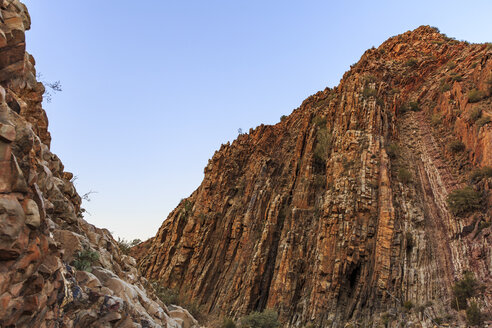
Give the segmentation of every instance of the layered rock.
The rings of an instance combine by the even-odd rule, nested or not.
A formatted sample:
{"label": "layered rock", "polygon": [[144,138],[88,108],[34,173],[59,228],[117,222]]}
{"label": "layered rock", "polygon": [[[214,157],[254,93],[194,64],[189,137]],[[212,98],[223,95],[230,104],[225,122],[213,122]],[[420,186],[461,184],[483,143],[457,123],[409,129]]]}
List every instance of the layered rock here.
{"label": "layered rock", "polygon": [[64,171],[63,163],[49,149],[50,139],[47,116],[41,105],[45,86],[35,80],[34,58],[25,52],[25,31],[30,27],[30,18],[25,6],[16,0],[0,1],[0,327],[190,327],[198,325],[187,311],[179,307],[167,308],[147,288],[150,284],[137,273],[135,260],[123,254],[109,232],[90,225],[82,218],[81,199],[71,181],[73,174]]}
{"label": "layered rock", "polygon": [[[466,185],[468,172],[474,167],[492,166],[492,125],[485,119],[478,124],[469,118],[472,112],[481,107],[483,118],[491,117],[492,47],[488,44],[470,44],[450,39],[433,28],[424,26],[391,38],[379,47],[368,50],[343,78],[337,87],[319,92],[305,100],[290,116],[273,126],[260,126],[218,150],[206,166],[204,180],[197,190],[171,213],[154,238],[136,252],[141,270],[147,278],[155,279],[200,305],[205,312],[235,317],[269,308],[277,310],[284,327],[300,327],[310,324],[322,327],[343,327],[347,322],[365,327],[385,324],[395,328],[401,322],[429,328],[443,318],[457,326],[465,326],[463,314],[450,309],[453,284],[468,270],[486,287],[476,300],[484,313],[491,308],[491,219],[490,178],[472,187],[490,196],[482,210],[460,218],[452,215],[445,199],[451,192]],[[467,150],[457,154],[449,150],[448,143],[455,140],[462,140]],[[471,99],[472,89],[478,90],[479,99]]]}

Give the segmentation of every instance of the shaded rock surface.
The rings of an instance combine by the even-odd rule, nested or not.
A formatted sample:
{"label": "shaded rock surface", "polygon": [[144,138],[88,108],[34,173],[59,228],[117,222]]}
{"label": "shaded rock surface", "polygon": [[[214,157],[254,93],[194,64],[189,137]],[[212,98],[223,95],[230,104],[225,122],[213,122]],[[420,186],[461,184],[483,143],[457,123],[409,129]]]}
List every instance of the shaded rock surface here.
{"label": "shaded rock surface", "polygon": [[[36,81],[33,57],[25,52],[25,32],[30,26],[30,18],[25,6],[17,0],[0,1],[0,327],[195,327],[197,323],[186,310],[174,306],[171,312],[153,295],[148,282],[138,274],[135,259],[121,253],[118,245],[107,230],[99,229],[88,223],[82,218],[81,199],[71,181],[73,174],[64,171],[63,165],[57,156],[50,151],[50,138],[47,116],[41,105],[44,91],[44,85]],[[87,263],[80,262],[80,254],[98,254]],[[83,264],[89,272],[78,270]],[[79,259],[79,266],[73,264]]]}
{"label": "shaded rock surface", "polygon": [[[171,213],[154,238],[134,251],[143,274],[184,295],[208,313],[237,317],[267,308],[276,309],[285,327],[301,327],[311,324],[322,327],[342,327],[346,324],[363,327],[432,327],[442,322],[461,327],[466,326],[463,313],[451,309],[453,284],[469,270],[484,287],[476,299],[484,315],[490,315],[492,298],[491,205],[492,179],[485,179],[471,186],[484,196],[481,210],[459,217],[453,215],[445,199],[450,193],[469,184],[468,175],[473,168],[492,166],[492,124],[486,120],[492,117],[492,48],[490,44],[470,44],[450,39],[427,25],[414,30],[391,38],[378,47],[368,50],[343,78],[337,87],[319,92],[305,100],[293,113],[274,126],[261,125],[219,149],[206,166],[204,180],[197,190]],[[457,152],[451,151],[448,144],[459,140],[465,149]],[[469,119],[476,109],[481,109],[481,120]]]}

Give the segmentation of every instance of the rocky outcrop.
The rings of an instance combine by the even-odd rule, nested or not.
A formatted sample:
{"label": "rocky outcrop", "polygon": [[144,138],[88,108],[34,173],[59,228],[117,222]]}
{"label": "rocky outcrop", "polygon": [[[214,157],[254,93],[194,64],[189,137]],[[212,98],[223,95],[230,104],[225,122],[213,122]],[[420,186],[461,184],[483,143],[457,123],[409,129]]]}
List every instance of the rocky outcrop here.
{"label": "rocky outcrop", "polygon": [[44,85],[36,81],[33,57],[25,52],[25,31],[30,27],[30,18],[25,6],[16,0],[0,1],[0,327],[195,327],[197,323],[186,310],[179,307],[168,308],[153,295],[148,282],[137,273],[135,260],[121,253],[118,245],[107,230],[99,229],[87,223],[82,217],[81,200],[71,181],[73,174],[64,171],[63,163],[49,149],[50,139],[47,116],[41,105],[44,91]]}
{"label": "rocky outcrop", "polygon": [[[450,39],[427,25],[391,38],[379,47],[368,50],[343,78],[337,87],[319,92],[305,100],[292,114],[274,126],[260,126],[218,150],[206,166],[204,180],[197,190],[171,213],[154,238],[137,251],[140,269],[147,278],[155,279],[201,306],[205,312],[235,317],[269,308],[276,309],[285,327],[301,327],[311,324],[322,327],[342,327],[346,324],[363,327],[396,327],[404,323],[409,327],[431,327],[441,322],[465,327],[464,312],[450,309],[454,284],[468,270],[485,286],[475,300],[486,315],[491,306],[491,194],[492,180],[485,178],[471,187],[484,195],[481,209],[460,217],[453,215],[445,199],[452,191],[469,184],[468,173],[475,167],[492,166],[492,125],[486,121],[491,117],[492,49],[491,44],[470,44]],[[477,110],[481,109],[481,120],[470,119]],[[461,141],[456,148],[450,148],[451,141]]]}

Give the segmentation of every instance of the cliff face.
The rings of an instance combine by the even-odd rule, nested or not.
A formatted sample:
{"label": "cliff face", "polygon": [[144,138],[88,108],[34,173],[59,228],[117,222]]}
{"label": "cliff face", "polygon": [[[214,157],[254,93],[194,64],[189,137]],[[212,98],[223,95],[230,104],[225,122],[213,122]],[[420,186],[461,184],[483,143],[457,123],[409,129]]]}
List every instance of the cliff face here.
{"label": "cliff face", "polygon": [[[424,26],[389,39],[378,48],[368,50],[343,78],[337,87],[319,92],[305,100],[292,114],[274,126],[260,126],[217,151],[205,169],[205,177],[199,188],[173,211],[152,240],[138,250],[139,266],[145,277],[155,279],[198,303],[205,312],[237,317],[254,310],[277,309],[284,326],[308,325],[341,327],[347,321],[371,327],[386,323],[412,322],[417,326],[431,327],[439,317],[464,326],[462,315],[450,309],[453,284],[468,270],[486,286],[477,301],[483,312],[491,308],[491,194],[492,180],[485,178],[470,186],[484,195],[480,209],[456,217],[445,200],[449,194],[469,184],[468,173],[475,167],[492,166],[492,124],[486,122],[491,117],[492,47],[488,44],[470,44],[449,39],[433,28]],[[412,304],[415,309],[402,311],[403,304]],[[470,118],[481,108],[481,119]]]}
{"label": "cliff face", "polygon": [[149,283],[138,274],[135,260],[123,254],[109,232],[90,225],[82,218],[81,199],[71,181],[73,174],[64,171],[63,163],[49,149],[51,137],[47,130],[48,122],[46,114],[41,105],[45,89],[42,83],[36,81],[33,57],[25,52],[25,31],[30,27],[30,18],[25,6],[16,0],[0,1],[0,327],[191,327],[197,324],[187,311],[178,307],[168,309],[147,290]]}

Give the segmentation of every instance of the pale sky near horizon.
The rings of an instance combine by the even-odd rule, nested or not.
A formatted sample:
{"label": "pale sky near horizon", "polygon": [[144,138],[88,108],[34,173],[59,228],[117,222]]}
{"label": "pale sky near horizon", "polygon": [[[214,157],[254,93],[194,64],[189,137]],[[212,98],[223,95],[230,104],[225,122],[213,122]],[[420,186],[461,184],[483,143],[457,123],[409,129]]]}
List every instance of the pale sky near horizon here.
{"label": "pale sky near horizon", "polygon": [[62,159],[66,170],[74,173],[79,194],[96,191],[83,206],[88,210],[87,221],[127,239],[152,237],[174,207],[197,188],[203,178],[203,168],[221,144],[235,139],[239,127],[246,131],[261,124],[276,124],[282,114],[288,115],[308,96],[320,90],[337,85],[343,74],[370,47],[377,46],[390,37],[424,25],[436,26],[450,37],[480,43],[492,41],[492,0],[467,1],[283,1],[169,0],[156,1],[93,0],[79,1],[55,0],[26,0],[32,19],[32,28],[27,33],[27,49],[34,55],[38,72],[49,82],[60,80],[64,91],[53,95],[51,103],[45,103],[53,139],[51,149]]}

